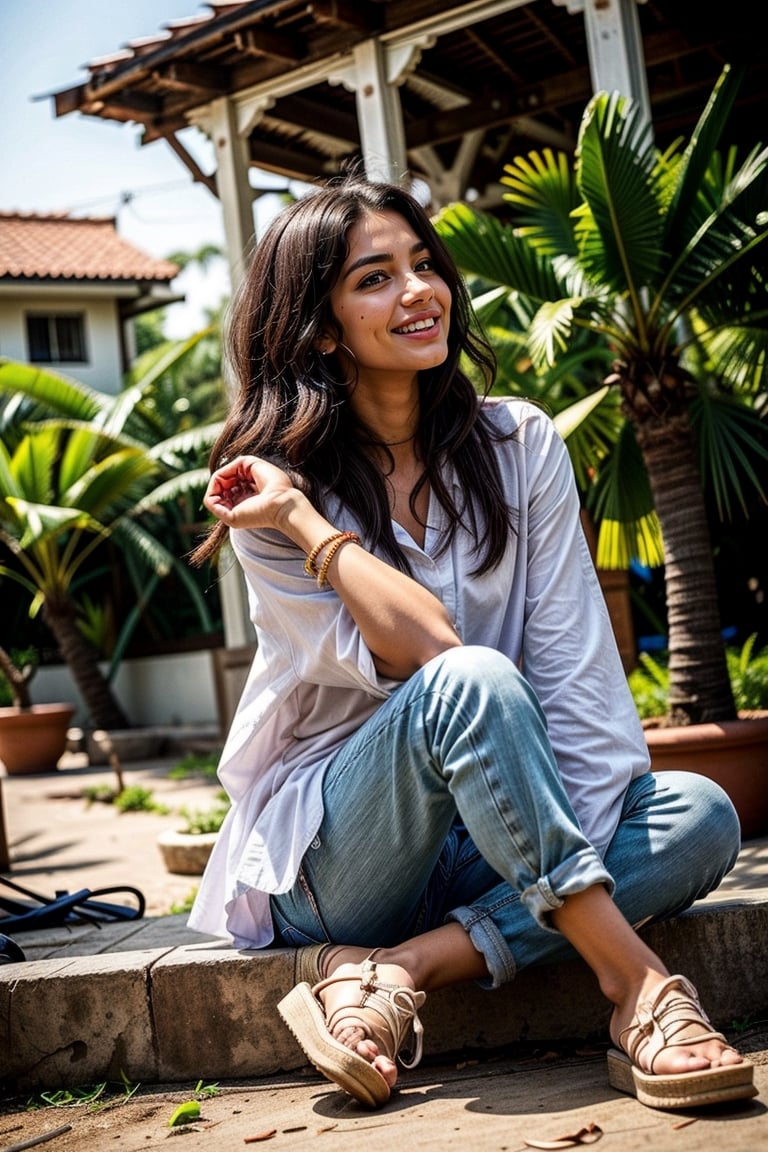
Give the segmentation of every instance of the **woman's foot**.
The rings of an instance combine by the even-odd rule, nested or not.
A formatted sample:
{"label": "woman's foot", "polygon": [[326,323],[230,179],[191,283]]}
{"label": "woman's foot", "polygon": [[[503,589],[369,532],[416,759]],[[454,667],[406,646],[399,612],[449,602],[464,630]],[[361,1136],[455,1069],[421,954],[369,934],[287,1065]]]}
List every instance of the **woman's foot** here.
{"label": "woman's foot", "polygon": [[753,1083],[753,1066],[732,1047],[721,1033],[714,1031],[700,1004],[696,990],[685,977],[648,972],[642,982],[639,993],[623,999],[615,1006],[610,1031],[616,1047],[608,1053],[609,1080],[613,1087],[636,1096],[640,1102],[653,1107],[669,1109],[694,1107],[750,1098],[757,1093]]}
{"label": "woman's foot", "polygon": [[[696,991],[684,977],[673,977],[649,971],[638,993],[629,996],[621,1003],[615,1006],[610,1025],[610,1034],[614,1043],[624,1051],[632,1041],[631,1030],[640,1023],[644,1031],[650,1027],[652,1032],[652,1018],[659,1013],[653,1007],[661,990],[673,979],[681,982],[668,1001],[661,1005],[663,1017],[661,1022],[666,1042],[652,1057],[653,1068],[645,1069],[661,1075],[695,1071],[743,1063],[743,1057],[718,1033],[714,1032],[698,998]],[[641,1044],[637,1055],[646,1066],[648,1053],[642,1058],[645,1045]],[[696,1013],[690,1008],[691,1000],[696,1008]]]}
{"label": "woman's foot", "polygon": [[[364,981],[370,978],[370,974],[364,975],[364,963],[349,962],[335,963],[330,959],[329,983],[315,993],[323,1005],[329,1030],[335,1039],[368,1061],[382,1076],[390,1089],[395,1085],[398,1075],[395,1044],[397,1039],[392,1033],[386,1019],[374,1008],[370,1008],[371,1000],[363,991]],[[411,978],[404,968],[394,964],[373,964],[376,984],[381,987],[407,990],[413,994],[416,1012],[423,1002],[424,994],[416,994]],[[400,997],[401,1008],[406,1014],[410,1012],[409,997]]]}
{"label": "woman's foot", "polygon": [[[415,991],[412,980],[405,969],[396,964],[377,963],[372,953],[360,962],[357,949],[332,948],[312,957],[320,975],[329,973],[312,987],[305,981],[300,982],[278,1005],[279,1011],[310,1059],[321,1072],[363,1103],[375,1108],[386,1101],[397,1079],[397,1060],[406,1067],[414,1067],[421,1057],[422,1027],[417,1013],[425,999],[425,993]],[[405,1055],[406,1043],[412,1034],[413,1050]]]}

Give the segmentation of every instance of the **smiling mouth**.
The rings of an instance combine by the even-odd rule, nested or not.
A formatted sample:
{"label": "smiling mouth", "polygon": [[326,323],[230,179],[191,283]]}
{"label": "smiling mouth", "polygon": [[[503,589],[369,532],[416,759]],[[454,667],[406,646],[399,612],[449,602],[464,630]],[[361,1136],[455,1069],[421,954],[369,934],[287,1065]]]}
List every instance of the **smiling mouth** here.
{"label": "smiling mouth", "polygon": [[395,334],[405,334],[430,329],[436,327],[437,321],[434,317],[429,319],[421,320],[394,329]]}

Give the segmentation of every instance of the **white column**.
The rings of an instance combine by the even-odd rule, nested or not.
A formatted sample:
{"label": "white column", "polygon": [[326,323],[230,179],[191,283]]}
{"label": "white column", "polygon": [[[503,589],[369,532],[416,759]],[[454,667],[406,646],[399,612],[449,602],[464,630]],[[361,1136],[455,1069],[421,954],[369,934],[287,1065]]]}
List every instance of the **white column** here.
{"label": "white column", "polygon": [[408,169],[404,127],[398,88],[408,74],[417,66],[423,47],[433,42],[429,36],[421,35],[411,43],[384,46],[377,38],[367,40],[353,47],[352,62],[329,71],[328,83],[343,85],[356,96],[356,107],[365,172],[369,179],[401,184],[408,181]]}
{"label": "white column", "polygon": [[254,236],[253,191],[249,183],[250,157],[247,135],[238,130],[235,108],[229,98],[223,97],[212,102],[208,107],[206,129],[213,143],[216,157],[216,184],[222,212],[226,246],[230,267],[231,288],[234,293],[242,278],[245,258]]}
{"label": "white column", "polygon": [[[205,117],[198,120],[212,140],[216,157],[216,185],[221,206],[232,293],[236,292],[244,274],[245,260],[254,236],[254,194],[249,181],[250,159],[247,134],[240,131],[232,102],[226,96],[214,101],[207,107]],[[220,555],[220,594],[226,647],[231,648],[253,643],[256,637],[249,617],[244,577],[227,545]]]}
{"label": "white column", "polygon": [[633,99],[641,108],[646,121],[651,121],[650,104],[647,87],[646,69],[637,8],[637,4],[645,0],[552,0],[556,5],[565,6],[572,13],[583,12],[584,16],[593,91],[618,92]]}
{"label": "white column", "polygon": [[407,176],[407,165],[404,128],[398,91],[387,76],[385,52],[379,40],[371,39],[356,46],[354,50],[357,114],[367,178],[393,183],[402,183]]}

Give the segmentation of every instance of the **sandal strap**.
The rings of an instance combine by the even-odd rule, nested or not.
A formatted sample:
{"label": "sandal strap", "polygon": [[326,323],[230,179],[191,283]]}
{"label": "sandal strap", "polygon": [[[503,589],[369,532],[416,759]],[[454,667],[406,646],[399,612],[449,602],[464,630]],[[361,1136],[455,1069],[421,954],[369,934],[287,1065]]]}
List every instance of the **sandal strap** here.
{"label": "sandal strap", "polygon": [[[326,1018],[326,1026],[332,1035],[336,1024],[343,1020],[356,1020],[367,1035],[374,1039],[382,1052],[408,1069],[415,1067],[422,1057],[423,1043],[423,1026],[417,1013],[426,999],[426,994],[406,987],[382,982],[378,979],[376,963],[369,957],[363,962],[361,976],[330,976],[314,986],[312,991],[316,998],[319,992],[335,983],[351,982],[357,984],[362,994],[359,1004],[341,1006]],[[413,1046],[406,1058],[402,1053],[409,1031],[413,1033]]]}
{"label": "sandal strap", "polygon": [[618,1042],[635,1066],[650,1074],[657,1056],[664,1048],[697,1044],[710,1039],[726,1040],[721,1033],[713,1031],[709,1020],[701,1006],[696,989],[684,976],[676,975],[668,978],[657,988],[652,998],[640,1004],[632,1023],[619,1034]]}
{"label": "sandal strap", "polygon": [[294,984],[307,983],[312,987],[322,980],[322,956],[331,946],[328,942],[320,944],[306,945],[296,950],[294,961]]}

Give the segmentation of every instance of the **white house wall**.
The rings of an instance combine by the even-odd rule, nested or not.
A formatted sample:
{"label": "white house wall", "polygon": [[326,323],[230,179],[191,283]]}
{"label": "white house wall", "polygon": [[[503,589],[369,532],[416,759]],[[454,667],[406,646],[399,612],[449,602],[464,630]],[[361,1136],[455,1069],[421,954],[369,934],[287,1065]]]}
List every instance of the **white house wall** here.
{"label": "white house wall", "polygon": [[122,379],[120,341],[120,325],[115,296],[104,296],[103,290],[80,287],[75,297],[71,292],[47,290],[43,293],[14,285],[13,289],[0,289],[0,356],[26,362],[28,358],[25,315],[30,311],[50,313],[71,312],[84,314],[87,363],[53,363],[42,366],[72,377],[90,387],[113,395],[120,390]]}
{"label": "white house wall", "polygon": [[[133,726],[171,725],[210,726],[218,723],[212,650],[203,650],[195,652],[124,660],[118,669],[114,684],[115,694]],[[65,665],[43,666],[36,671],[32,686],[34,703],[69,701],[78,707],[74,723],[82,725],[86,719],[82,700]]]}

